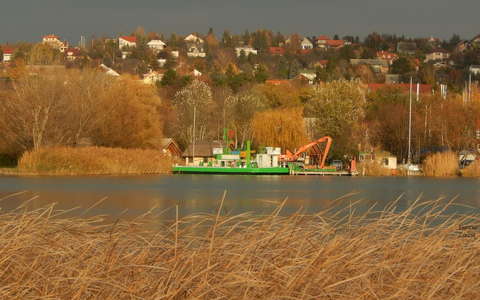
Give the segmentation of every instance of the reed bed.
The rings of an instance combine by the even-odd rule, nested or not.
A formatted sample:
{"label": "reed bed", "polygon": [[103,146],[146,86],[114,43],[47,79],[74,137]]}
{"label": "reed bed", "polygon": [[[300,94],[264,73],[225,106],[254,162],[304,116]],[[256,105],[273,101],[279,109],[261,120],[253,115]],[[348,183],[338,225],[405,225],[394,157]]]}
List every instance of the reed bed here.
{"label": "reed bed", "polygon": [[363,176],[390,176],[394,174],[394,171],[390,169],[384,167],[379,164],[378,162],[374,161],[366,161],[362,162],[358,162],[357,169],[359,173]]}
{"label": "reed bed", "polygon": [[112,175],[135,174],[160,174],[171,172],[172,160],[168,156],[157,150],[135,149],[110,148],[102,147],[84,147],[80,148],[62,147],[51,147],[27,152],[23,154],[18,163],[18,171],[20,174],[43,175]]}
{"label": "reed bed", "polygon": [[423,164],[423,171],[426,176],[439,177],[446,177],[457,176],[459,173],[459,166],[458,159],[457,155],[453,152],[443,152],[441,153],[435,153],[431,155],[426,158]]}
{"label": "reed bed", "polygon": [[445,208],[435,203],[417,203],[403,213],[397,213],[394,204],[379,214],[356,216],[330,210],[311,215],[294,214],[287,217],[280,216],[281,205],[271,215],[258,217],[246,214],[235,216],[221,215],[221,206],[216,215],[201,215],[177,218],[169,223],[158,225],[158,216],[147,214],[130,221],[119,220],[111,224],[105,224],[102,217],[86,218],[62,218],[62,213],[51,207],[29,211],[24,208],[0,216],[0,299],[7,299],[423,299],[477,299],[480,294],[480,241],[475,236],[476,226],[465,227],[466,222],[479,221],[475,215],[445,219],[442,213]]}
{"label": "reed bed", "polygon": [[461,174],[465,177],[480,177],[480,161],[478,160],[476,160],[467,167],[466,168],[462,170]]}

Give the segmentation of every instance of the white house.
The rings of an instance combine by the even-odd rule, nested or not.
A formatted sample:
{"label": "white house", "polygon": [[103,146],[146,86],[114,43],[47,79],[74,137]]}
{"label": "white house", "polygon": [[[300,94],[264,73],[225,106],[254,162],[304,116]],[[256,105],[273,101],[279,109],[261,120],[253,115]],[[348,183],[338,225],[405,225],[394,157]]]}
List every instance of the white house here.
{"label": "white house", "polygon": [[206,57],[206,53],[204,51],[204,40],[197,36],[193,34],[189,34],[185,39],[185,40],[187,47],[187,56],[190,57]]}
{"label": "white house", "polygon": [[51,35],[47,35],[43,36],[42,41],[43,44],[46,44],[52,47],[53,48],[58,50],[63,53],[67,50],[68,46],[68,43],[66,42],[61,41],[59,37],[53,34],[49,34]]}
{"label": "white house", "polygon": [[441,61],[446,60],[450,57],[450,53],[445,50],[441,49],[439,49],[426,54],[425,62],[436,61]]}
{"label": "white house", "polygon": [[471,65],[469,68],[470,73],[472,73],[474,75],[479,75],[480,73],[480,65]]}
{"label": "white house", "polygon": [[148,73],[143,75],[143,83],[153,85],[161,81],[164,75],[164,74],[155,71],[151,71]]}
{"label": "white house", "polygon": [[202,39],[194,34],[191,34],[189,35],[184,39],[186,43],[197,43],[202,44],[204,43],[203,39]]}
{"label": "white house", "polygon": [[195,68],[192,72],[192,74],[194,77],[198,77],[202,76],[202,73],[196,69]]}
{"label": "white house", "polygon": [[237,57],[240,57],[242,53],[242,51],[245,55],[246,56],[253,55],[257,55],[258,53],[259,52],[255,49],[251,47],[236,47],[235,49]]}
{"label": "white house", "polygon": [[165,49],[166,45],[163,41],[159,40],[151,40],[151,41],[147,43],[147,46],[155,52],[159,52]]}
{"label": "white house", "polygon": [[121,75],[112,69],[103,64],[102,64],[99,66],[102,71],[106,74],[110,76],[117,77]]}
{"label": "white house", "polygon": [[126,47],[136,47],[136,37],[134,36],[122,36],[118,38],[118,43],[119,49],[122,49]]}
{"label": "white house", "polygon": [[160,68],[164,67],[167,62],[167,59],[157,59],[157,61],[159,65],[159,67],[162,67]]}
{"label": "white house", "polygon": [[177,50],[173,50],[175,51],[171,51],[170,53],[172,57],[177,58],[179,57],[179,51]]}
{"label": "white house", "polygon": [[12,58],[14,51],[12,48],[3,48],[3,62],[9,62],[13,59]]}
{"label": "white house", "polygon": [[302,41],[301,44],[301,49],[304,50],[313,49],[314,45],[313,44],[309,39],[305,37]]}

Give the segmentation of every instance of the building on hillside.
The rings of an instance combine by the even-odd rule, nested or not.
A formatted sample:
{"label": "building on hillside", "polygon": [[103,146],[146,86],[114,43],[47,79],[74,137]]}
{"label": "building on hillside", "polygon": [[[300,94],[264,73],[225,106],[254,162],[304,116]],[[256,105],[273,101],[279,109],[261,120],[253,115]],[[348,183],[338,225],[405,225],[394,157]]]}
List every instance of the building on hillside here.
{"label": "building on hillside", "polygon": [[53,34],[49,34],[51,35],[47,35],[43,36],[42,41],[42,43],[48,45],[53,48],[58,50],[62,53],[64,53],[68,47],[68,43],[64,41],[61,41],[59,37]]}
{"label": "building on hillside", "polygon": [[160,150],[171,157],[178,158],[182,157],[182,153],[181,149],[178,144],[177,144],[173,138],[163,138],[160,142]]}
{"label": "building on hillside", "polygon": [[78,48],[70,48],[65,51],[66,59],[66,60],[72,62],[83,57],[80,49]]}
{"label": "building on hillside", "polygon": [[379,59],[387,60],[390,66],[395,60],[396,60],[400,57],[395,53],[394,53],[387,51],[378,51],[376,54],[376,58]]}
{"label": "building on hillside", "polygon": [[316,38],[316,46],[319,48],[326,49],[327,47],[327,41],[331,40],[331,38],[329,36],[325,35],[321,35]]}
{"label": "building on hillside", "polygon": [[305,39],[304,37],[300,45],[300,46],[302,50],[306,50],[313,49],[314,47],[313,43],[309,39],[305,37]]}
{"label": "building on hillside", "polygon": [[354,66],[361,65],[367,65],[371,67],[374,72],[379,73],[384,73],[382,74],[388,73],[389,68],[389,64],[387,60],[381,59],[350,59],[350,63]]}
{"label": "building on hillside", "polygon": [[265,84],[269,85],[278,86],[285,85],[289,85],[290,83],[290,81],[285,79],[269,79],[265,81]]}
{"label": "building on hillside", "polygon": [[151,85],[155,85],[157,82],[161,82],[161,81],[163,78],[164,74],[160,72],[150,70],[149,72],[143,75],[143,83]]}
{"label": "building on hillside", "polygon": [[152,40],[147,43],[147,46],[151,49],[156,53],[163,51],[166,47],[166,43],[160,40]]}
{"label": "building on hillside", "polygon": [[248,57],[248,56],[253,55],[257,55],[258,53],[259,52],[255,49],[251,47],[247,46],[242,46],[244,47],[236,47],[235,50],[237,57],[239,57],[243,54]]}
{"label": "building on hillside", "polygon": [[480,74],[480,65],[472,65],[469,67],[469,71],[471,74],[476,76]]}
{"label": "building on hillside", "polygon": [[119,77],[120,75],[120,74],[116,72],[116,71],[111,68],[110,68],[103,64],[102,64],[99,66],[100,70],[101,70],[107,75],[114,77]]}
{"label": "building on hillside", "polygon": [[134,36],[122,36],[118,38],[118,45],[119,49],[129,48],[133,48],[136,47],[137,43],[137,38]]}
{"label": "building on hillside", "polygon": [[206,57],[206,54],[204,50],[204,40],[197,36],[193,34],[189,34],[184,40],[186,44],[187,48],[187,56],[189,57],[198,58],[202,58]]}
{"label": "building on hillside", "polygon": [[300,73],[297,77],[297,78],[300,82],[310,84],[308,85],[313,85],[315,82],[316,78],[316,74],[314,73]]}
{"label": "building on hillside", "polygon": [[13,58],[14,49],[9,47],[4,47],[3,49],[2,47],[3,57],[2,61],[5,63],[6,63],[10,62]]}
{"label": "building on hillside", "polygon": [[437,49],[427,54],[426,55],[425,62],[433,62],[444,61],[450,58],[450,53],[447,51],[443,49]]}
{"label": "building on hillside", "polygon": [[345,46],[345,41],[341,40],[330,40],[326,42],[327,49],[339,49]]}

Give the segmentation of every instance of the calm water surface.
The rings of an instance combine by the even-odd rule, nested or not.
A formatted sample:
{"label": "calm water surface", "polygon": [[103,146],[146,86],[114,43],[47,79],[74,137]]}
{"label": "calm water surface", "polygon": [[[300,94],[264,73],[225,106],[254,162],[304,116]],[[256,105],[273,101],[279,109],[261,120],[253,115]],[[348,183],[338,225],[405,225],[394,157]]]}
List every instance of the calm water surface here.
{"label": "calm water surface", "polygon": [[[169,176],[123,177],[0,177],[0,196],[4,198],[0,201],[0,206],[3,211],[11,210],[30,199],[29,208],[43,207],[56,202],[58,209],[82,208],[71,213],[73,215],[80,215],[89,207],[101,199],[105,200],[85,215],[107,215],[113,218],[121,216],[127,218],[137,216],[153,208],[157,212],[164,211],[162,215],[166,219],[175,215],[175,208],[177,204],[181,215],[196,213],[214,213],[218,207],[224,191],[228,191],[224,206],[225,210],[230,213],[250,212],[264,214],[271,212],[278,204],[287,198],[284,214],[292,213],[300,209],[304,212],[313,213],[329,207],[334,203],[346,204],[358,201],[358,211],[363,211],[374,205],[380,209],[400,197],[398,204],[399,210],[404,209],[419,197],[424,201],[444,197],[447,201],[457,196],[456,203],[472,207],[456,207],[449,210],[450,213],[480,213],[480,180],[459,178],[451,179],[438,179],[418,177],[393,177],[389,178],[363,177],[244,176],[198,175],[175,175]],[[5,198],[7,196],[20,191],[26,191],[22,195]],[[335,200],[350,193],[355,193],[341,200]]]}

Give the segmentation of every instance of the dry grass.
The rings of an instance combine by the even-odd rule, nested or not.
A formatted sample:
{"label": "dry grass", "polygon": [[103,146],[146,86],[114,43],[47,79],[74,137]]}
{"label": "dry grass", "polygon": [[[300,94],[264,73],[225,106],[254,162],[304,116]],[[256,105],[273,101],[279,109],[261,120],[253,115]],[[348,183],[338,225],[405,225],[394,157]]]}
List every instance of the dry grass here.
{"label": "dry grass", "polygon": [[[102,226],[102,218],[89,218],[63,219],[52,207],[26,212],[22,210],[0,216],[0,298],[5,299],[419,299],[477,299],[480,294],[480,240],[471,236],[467,229],[458,229],[468,218],[460,217],[446,221],[441,216],[442,211],[437,208],[420,215],[411,213],[422,208],[419,204],[402,213],[396,213],[393,205],[376,218],[333,215],[327,211],[309,216],[297,214],[285,218],[278,215],[280,208],[271,215],[266,217],[207,215],[188,217],[159,226],[157,216],[145,215],[132,221],[121,221]],[[432,222],[443,220],[441,224],[432,226]]]}
{"label": "dry grass", "polygon": [[172,162],[170,158],[159,151],[153,150],[94,147],[75,148],[63,147],[56,147],[54,148],[43,148],[39,150],[27,152],[23,154],[18,163],[18,170],[21,174],[44,175],[110,175],[133,174],[156,174],[169,173],[171,170]]}
{"label": "dry grass", "polygon": [[457,155],[453,152],[445,152],[441,153],[436,153],[431,155],[426,158],[423,164],[423,171],[426,176],[438,177],[442,177],[457,176],[459,172],[459,164]]}
{"label": "dry grass", "polygon": [[374,161],[365,161],[363,162],[359,162],[357,165],[357,169],[359,173],[363,176],[389,176],[393,175],[393,171],[390,169],[383,167],[378,163]]}
{"label": "dry grass", "polygon": [[467,167],[461,171],[463,177],[480,177],[480,161],[478,160],[476,160]]}

